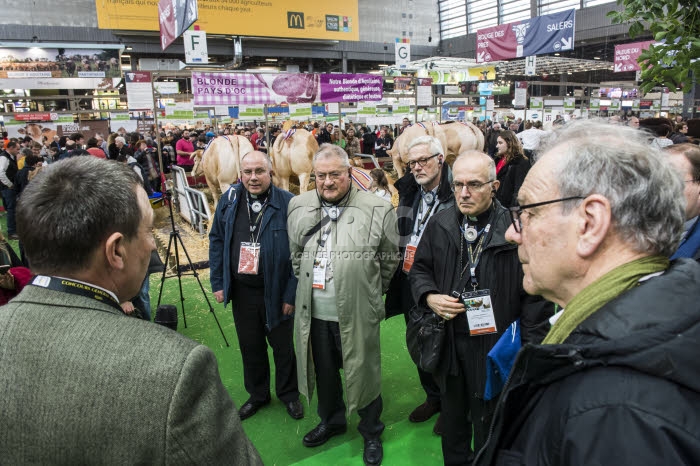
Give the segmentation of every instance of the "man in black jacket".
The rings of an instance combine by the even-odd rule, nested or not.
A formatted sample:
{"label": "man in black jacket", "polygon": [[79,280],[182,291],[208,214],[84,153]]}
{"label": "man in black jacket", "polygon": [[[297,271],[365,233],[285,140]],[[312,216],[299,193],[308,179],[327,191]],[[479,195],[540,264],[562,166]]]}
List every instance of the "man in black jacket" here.
{"label": "man in black jacket", "polygon": [[520,351],[498,404],[490,438],[476,460],[477,465],[521,464],[700,465],[700,360],[697,356],[697,343],[700,339],[700,265],[690,259],[667,260],[676,248],[683,228],[684,211],[681,179],[658,150],[649,146],[643,133],[631,128],[583,121],[568,124],[558,132],[528,175],[518,197],[521,206],[512,207],[512,224],[505,237],[517,243],[524,271],[524,287],[528,293],[540,294],[565,308],[549,320],[553,324],[542,345],[527,345]]}
{"label": "man in black jacket", "polygon": [[[402,314],[408,322],[408,315],[415,302],[411,294],[408,278],[415,254],[426,226],[433,215],[455,205],[450,186],[452,175],[448,164],[444,162],[443,149],[439,140],[430,136],[422,136],[412,141],[408,148],[408,166],[410,170],[394,184],[399,193],[398,228],[401,242],[399,246],[403,258],[390,284],[385,303],[387,318]],[[432,375],[418,368],[419,379],[426,394],[426,401],[411,412],[408,419],[412,422],[425,422],[440,410],[440,390]],[[441,428],[436,424],[434,431],[439,434]]]}
{"label": "man in black jacket", "polygon": [[487,354],[512,322],[519,318],[525,333],[548,307],[540,298],[529,297],[522,288],[522,269],[515,246],[505,240],[504,235],[510,223],[508,212],[494,197],[498,184],[493,160],[481,151],[469,151],[460,155],[453,164],[453,187],[455,206],[436,214],[428,224],[409,275],[412,295],[416,302],[429,308],[446,321],[446,337],[440,363],[435,374],[441,389],[442,448],[445,465],[468,465],[474,454],[471,450],[472,426],[468,420],[470,414],[473,424],[475,450],[485,443],[495,401],[484,400]]}

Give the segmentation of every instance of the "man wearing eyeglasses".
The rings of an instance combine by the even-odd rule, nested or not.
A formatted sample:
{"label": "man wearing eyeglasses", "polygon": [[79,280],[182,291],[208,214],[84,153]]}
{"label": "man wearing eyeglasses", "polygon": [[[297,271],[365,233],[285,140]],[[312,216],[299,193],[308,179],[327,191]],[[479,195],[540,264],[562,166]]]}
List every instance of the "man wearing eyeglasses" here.
{"label": "man wearing eyeglasses", "polygon": [[684,184],[684,197],[686,202],[685,213],[685,223],[679,247],[670,259],[685,257],[700,260],[700,208],[700,148],[696,145],[688,143],[670,145],[664,149],[668,161],[682,176]]}
{"label": "man wearing eyeglasses", "polygon": [[303,419],[303,407],[300,403],[293,343],[293,316],[297,281],[292,271],[286,227],[287,209],[292,194],[272,185],[272,164],[268,155],[254,150],[241,158],[241,182],[229,188],[222,196],[218,204],[209,236],[210,242],[209,252],[211,283],[217,302],[226,304],[232,301],[233,315],[243,362],[244,386],[250,397],[238,410],[242,421],[250,417],[270,403],[270,371],[267,347],[272,347],[275,366],[275,389],[277,397],[284,403],[288,414],[294,419]]}
{"label": "man wearing eyeglasses", "polygon": [[[408,280],[408,274],[413,264],[415,254],[427,225],[434,214],[454,206],[454,199],[450,185],[452,173],[448,164],[444,163],[443,149],[439,140],[430,136],[422,136],[412,141],[408,147],[408,172],[394,184],[399,194],[398,221],[398,228],[401,239],[400,250],[402,259],[391,283],[385,302],[387,318],[397,315],[403,314],[407,322],[409,312],[415,305]],[[426,394],[426,401],[412,411],[409,416],[410,422],[425,422],[441,410],[440,390],[432,374],[426,372],[418,368],[419,380]],[[437,435],[442,431],[439,420],[435,423],[434,431]]]}
{"label": "man wearing eyeglasses", "polygon": [[[347,415],[357,410],[360,417],[358,429],[364,439],[364,463],[370,465],[379,465],[383,457],[381,435],[385,427],[380,418],[382,411],[381,380],[380,324],[385,315],[382,297],[399,262],[395,212],[391,205],[373,194],[359,191],[351,185],[351,168],[347,153],[339,146],[323,144],[312,160],[317,189],[297,196],[290,202],[288,227],[294,272],[298,279],[296,298],[295,337],[300,391],[310,401],[315,385],[318,389],[318,414],[321,422],[303,437],[303,444],[309,448],[325,444],[331,437],[347,432]],[[340,373],[341,367],[344,371],[347,400],[346,410]]]}
{"label": "man wearing eyeglasses", "polygon": [[471,443],[473,430],[474,449],[478,450],[486,441],[489,426],[496,400],[485,401],[486,358],[488,353],[511,323],[522,316],[523,339],[530,338],[531,321],[550,307],[540,299],[527,296],[522,287],[522,270],[515,245],[506,241],[504,235],[511,221],[508,212],[494,197],[498,186],[494,161],[487,155],[478,151],[469,151],[460,155],[453,164],[453,191],[456,205],[434,215],[426,228],[409,275],[412,295],[416,302],[429,308],[446,321],[446,335],[441,360],[435,374],[441,389],[442,451],[445,465],[468,465],[473,458]]}
{"label": "man wearing eyeglasses", "polygon": [[512,464],[598,464],[621,465],[700,464],[700,360],[696,346],[700,336],[700,264],[684,257],[671,261],[667,258],[676,250],[684,226],[683,182],[659,150],[648,145],[647,136],[632,128],[586,121],[570,123],[556,133],[526,178],[518,195],[519,206],[511,207],[512,223],[505,237],[517,244],[524,271],[524,288],[530,294],[540,294],[564,308],[550,319],[552,326],[542,344],[522,347],[500,398],[488,443],[474,463],[480,465],[502,464],[506,456]]}

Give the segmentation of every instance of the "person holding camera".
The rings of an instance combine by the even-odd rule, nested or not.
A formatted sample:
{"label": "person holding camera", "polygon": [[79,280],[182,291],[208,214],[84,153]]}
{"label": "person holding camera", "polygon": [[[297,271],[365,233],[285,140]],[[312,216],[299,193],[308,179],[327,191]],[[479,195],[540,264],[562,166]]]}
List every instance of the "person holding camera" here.
{"label": "person holding camera", "polygon": [[496,400],[485,401],[486,369],[487,355],[511,323],[520,317],[524,342],[533,337],[530,329],[553,313],[553,307],[538,297],[527,296],[522,287],[523,273],[515,245],[505,240],[505,233],[511,223],[509,212],[494,198],[499,186],[493,159],[480,151],[468,151],[459,155],[453,165],[453,181],[451,185],[456,205],[435,214],[426,227],[408,277],[413,298],[420,305],[428,307],[445,321],[446,329],[441,361],[434,374],[441,389],[442,448],[445,465],[469,465],[474,453],[470,447],[473,429],[475,451],[485,444]]}

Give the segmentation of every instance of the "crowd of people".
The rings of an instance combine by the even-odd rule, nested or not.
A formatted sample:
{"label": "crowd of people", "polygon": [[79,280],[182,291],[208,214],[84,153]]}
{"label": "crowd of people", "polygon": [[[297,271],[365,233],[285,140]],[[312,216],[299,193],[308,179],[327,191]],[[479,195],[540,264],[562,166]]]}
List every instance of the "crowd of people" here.
{"label": "crowd of people", "polygon": [[[272,162],[265,150],[266,128],[242,130],[256,137],[256,150],[241,157],[240,181],[221,196],[209,233],[210,284],[217,302],[231,306],[243,364],[243,385],[249,397],[237,411],[221,381],[211,350],[143,319],[128,319],[124,303],[143,293],[144,277],[153,261],[152,212],[147,196],[151,172],[138,161],[152,159],[152,134],[85,138],[77,132],[58,145],[56,160],[27,152],[24,168],[17,168],[20,141],[9,141],[0,159],[0,171],[10,239],[20,237],[32,276],[14,299],[0,309],[0,327],[6,329],[0,367],[6,391],[6,420],[0,447],[9,464],[32,461],[109,462],[117,457],[135,463],[195,461],[210,464],[260,464],[260,456],[244,432],[241,423],[270,405],[272,385],[268,346],[272,348],[276,395],[293,421],[304,418],[304,403],[316,397],[318,424],[300,440],[311,449],[347,432],[348,416],[357,411],[365,465],[379,465],[384,459],[381,321],[401,314],[409,324],[416,315],[437,316],[444,335],[436,366],[415,365],[426,400],[408,414],[413,424],[434,420],[445,465],[552,464],[700,464],[700,389],[694,343],[700,338],[700,149],[687,135],[687,122],[631,118],[627,121],[562,121],[546,132],[535,122],[486,122],[484,150],[460,153],[450,168],[440,140],[426,135],[408,143],[407,172],[394,184],[400,200],[396,210],[389,201],[386,173],[372,170],[374,194],[360,191],[351,184],[351,159],[371,138],[375,155],[393,145],[390,128],[364,128],[312,125],[321,146],[313,158],[315,189],[296,196],[272,184]],[[201,134],[176,130],[159,137],[174,147],[174,163],[217,134],[207,128]],[[30,412],[24,409],[26,392],[8,389],[18,379],[39,390]],[[149,434],[105,445],[102,437],[135,429]],[[40,334],[53,348],[40,356],[32,339]],[[46,423],[64,422],[60,434],[46,429]],[[36,177],[29,174],[43,161],[47,164]],[[498,351],[505,346],[513,350],[507,358]]]}

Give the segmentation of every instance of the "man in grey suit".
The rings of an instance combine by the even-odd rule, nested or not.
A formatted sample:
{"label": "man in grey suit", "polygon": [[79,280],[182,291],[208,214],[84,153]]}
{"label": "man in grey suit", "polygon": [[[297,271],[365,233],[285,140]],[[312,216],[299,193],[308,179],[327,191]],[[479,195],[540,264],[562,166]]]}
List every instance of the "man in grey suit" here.
{"label": "man in grey suit", "polygon": [[152,236],[153,212],[141,183],[127,165],[90,157],[78,157],[51,165],[26,187],[17,211],[18,228],[35,278],[14,300],[0,309],[0,390],[3,394],[0,447],[3,464],[262,464],[257,452],[244,433],[237,412],[219,376],[215,356],[209,349],[166,328],[124,315],[118,304],[137,295],[155,244]]}

